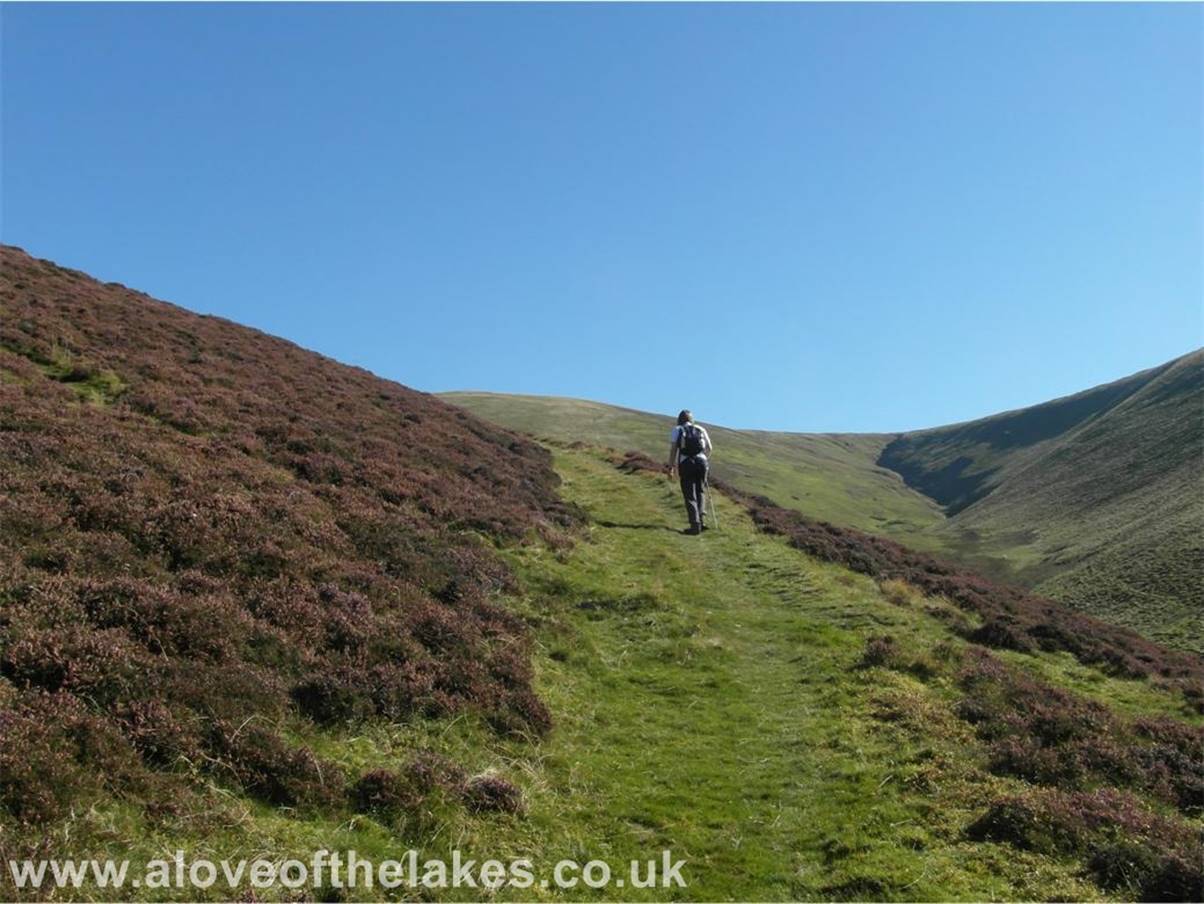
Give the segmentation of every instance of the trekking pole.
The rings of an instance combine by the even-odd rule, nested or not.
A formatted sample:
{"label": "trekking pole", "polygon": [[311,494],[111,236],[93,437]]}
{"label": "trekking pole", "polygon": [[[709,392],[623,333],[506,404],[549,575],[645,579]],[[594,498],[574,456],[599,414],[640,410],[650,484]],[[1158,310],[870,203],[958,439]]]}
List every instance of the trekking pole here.
{"label": "trekking pole", "polygon": [[706,483],[706,491],[709,504],[712,523],[715,529],[718,529],[718,521],[715,507],[714,494],[709,485],[709,478]]}

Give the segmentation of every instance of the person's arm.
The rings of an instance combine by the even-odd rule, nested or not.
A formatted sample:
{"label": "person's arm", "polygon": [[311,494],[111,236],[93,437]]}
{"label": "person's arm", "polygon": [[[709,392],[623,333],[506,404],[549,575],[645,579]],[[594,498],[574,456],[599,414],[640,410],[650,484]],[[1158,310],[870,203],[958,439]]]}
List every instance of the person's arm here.
{"label": "person's arm", "polygon": [[704,427],[703,434],[705,452],[709,457],[713,449],[713,446],[710,439],[709,434]]}
{"label": "person's arm", "polygon": [[668,461],[665,469],[667,474],[672,476],[676,469],[676,465],[678,456],[678,449],[680,438],[678,431],[675,429],[671,434],[671,442]]}

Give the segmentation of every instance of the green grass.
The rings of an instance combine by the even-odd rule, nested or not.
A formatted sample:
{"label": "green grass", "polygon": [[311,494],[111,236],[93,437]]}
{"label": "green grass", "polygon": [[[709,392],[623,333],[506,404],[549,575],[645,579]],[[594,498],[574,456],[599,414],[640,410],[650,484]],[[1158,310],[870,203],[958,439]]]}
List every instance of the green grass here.
{"label": "green grass", "polygon": [[954,459],[973,462],[966,470],[989,475],[984,485],[992,489],[936,531],[951,553],[1095,615],[1128,626],[1164,644],[1204,653],[1204,441],[1204,351],[1198,351],[1155,369],[1068,398],[974,422],[909,435],[886,457],[923,474],[937,474]]}
{"label": "green grass", "polygon": [[[897,474],[874,463],[891,436],[884,434],[805,434],[737,430],[706,424],[715,445],[714,474],[743,490],[765,495],[782,505],[830,522],[898,538],[915,536],[941,524],[945,518],[936,503],[906,486]],[[540,437],[567,442],[578,440],[623,451],[639,450],[659,461],[668,459],[668,436],[674,422],[672,418],[577,399],[457,392],[443,394],[443,398],[493,422]]]}
{"label": "green grass", "polygon": [[[1,349],[28,359],[48,378],[69,386],[83,403],[101,406],[108,405],[115,401],[128,390],[128,384],[117,374],[110,370],[96,367],[81,361],[61,346],[56,345],[51,348],[49,356],[44,357],[30,353],[26,350],[2,346]],[[22,377],[11,371],[0,367],[0,381],[13,384],[23,382]]]}
{"label": "green grass", "polygon": [[[941,808],[918,782],[934,762],[963,760],[966,732],[948,721],[946,737],[926,730],[915,735],[878,717],[887,698],[925,695],[917,681],[855,667],[868,637],[886,630],[944,640],[943,627],[885,601],[873,582],[833,567],[808,562],[783,544],[756,534],[748,520],[730,506],[720,513],[723,529],[695,539],[664,529],[682,521],[675,487],[640,477],[617,483],[609,466],[566,454],[560,460],[568,496],[586,505],[599,523],[592,542],[566,561],[524,562],[541,620],[559,626],[564,636],[552,646],[542,676],[555,711],[563,713],[557,743],[594,750],[593,779],[580,813],[604,816],[620,856],[639,856],[652,839],[690,858],[691,898],[980,898],[1008,889],[1023,896],[1054,886],[1079,897],[1093,894],[1054,863],[1013,869],[993,846],[969,845],[959,838],[972,798],[1001,782],[970,769],[959,778],[979,788],[964,799],[952,794]],[[588,607],[582,620],[580,605],[595,599],[612,603]]]}
{"label": "green grass", "polygon": [[[990,577],[1027,586],[1091,614],[1134,629],[1163,644],[1204,654],[1204,456],[1204,422],[1199,415],[1204,394],[1204,350],[1155,368],[1063,399],[974,421],[895,436],[876,434],[794,434],[709,428],[715,441],[715,476],[815,518],[889,537],[913,548],[949,557]],[[665,458],[671,418],[580,400],[481,393],[446,393],[444,398],[500,425],[560,441],[578,440]]]}
{"label": "green grass", "polygon": [[[117,851],[138,860],[182,848],[193,856],[301,858],[324,846],[384,861],[415,845],[427,856],[447,857],[454,846],[474,857],[530,858],[541,877],[561,858],[606,860],[617,868],[667,849],[686,861],[687,888],[668,893],[627,888],[506,891],[503,898],[740,899],[1096,899],[1103,896],[1074,862],[965,839],[963,830],[995,795],[1022,785],[987,773],[971,728],[952,714],[958,693],[939,664],[961,642],[923,608],[934,602],[895,593],[892,603],[871,579],[809,559],[762,533],[732,503],[719,499],[720,529],[695,538],[678,533],[683,517],[675,485],[646,475],[626,476],[589,451],[556,451],[564,497],[585,507],[595,520],[586,537],[568,551],[533,545],[505,550],[525,589],[512,603],[533,628],[538,687],[558,723],[549,738],[537,741],[498,738],[473,717],[328,731],[294,724],[293,736],[352,773],[396,764],[418,747],[442,751],[475,772],[497,770],[525,789],[526,815],[473,815],[456,806],[439,810],[423,832],[407,831],[350,812],[294,813],[253,803],[201,779],[175,813],[150,821],[133,801],[81,811],[69,828],[75,851]],[[1108,678],[1062,656],[1008,657],[1051,681],[1107,700],[1127,712],[1178,712],[1174,698],[1143,682]],[[868,638],[887,632],[897,638],[907,656],[936,666],[929,677],[858,665]],[[468,889],[435,896],[476,900],[483,892]],[[381,897],[379,888],[356,897]]]}

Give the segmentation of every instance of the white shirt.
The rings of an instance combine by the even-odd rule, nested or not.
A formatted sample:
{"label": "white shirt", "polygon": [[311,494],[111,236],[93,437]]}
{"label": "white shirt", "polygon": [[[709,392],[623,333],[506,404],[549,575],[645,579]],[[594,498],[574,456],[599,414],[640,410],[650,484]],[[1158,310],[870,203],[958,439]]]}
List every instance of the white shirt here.
{"label": "white shirt", "polygon": [[[681,452],[679,444],[682,438],[682,426],[680,424],[672,429],[670,438],[672,445],[679,448],[678,457],[678,463],[684,460],[687,456]],[[702,457],[706,457],[712,450],[712,445],[707,432],[701,425],[694,424],[701,433],[704,450]]]}

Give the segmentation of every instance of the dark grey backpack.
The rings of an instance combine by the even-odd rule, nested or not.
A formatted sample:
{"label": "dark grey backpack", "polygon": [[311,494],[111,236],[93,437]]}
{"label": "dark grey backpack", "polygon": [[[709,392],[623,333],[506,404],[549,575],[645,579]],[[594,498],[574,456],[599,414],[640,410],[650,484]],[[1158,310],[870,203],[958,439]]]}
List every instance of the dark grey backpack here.
{"label": "dark grey backpack", "polygon": [[693,423],[687,423],[681,427],[680,448],[682,453],[689,458],[703,454],[705,450],[702,429]]}

